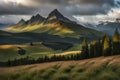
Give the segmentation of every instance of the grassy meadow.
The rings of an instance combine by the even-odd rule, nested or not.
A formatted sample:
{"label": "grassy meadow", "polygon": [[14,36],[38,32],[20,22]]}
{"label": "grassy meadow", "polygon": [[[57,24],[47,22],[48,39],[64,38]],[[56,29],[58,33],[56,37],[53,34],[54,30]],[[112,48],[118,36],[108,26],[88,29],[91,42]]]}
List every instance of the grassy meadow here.
{"label": "grassy meadow", "polygon": [[[55,50],[51,48],[40,43],[34,43],[34,44],[32,47],[31,45],[26,43],[27,44],[19,44],[5,45],[1,45],[0,48],[0,62],[3,61],[1,62],[5,61],[17,59],[27,57],[28,56],[33,59],[38,59],[36,58],[42,57],[46,55],[48,56],[55,55],[68,55],[78,53],[80,53],[80,45],[76,44],[72,47],[66,50]],[[19,51],[18,47],[19,47],[25,50],[27,52],[25,53],[27,54],[23,55],[18,54],[18,49]]]}
{"label": "grassy meadow", "polygon": [[8,67],[0,68],[0,72],[3,72],[1,73],[0,74],[0,80],[120,80],[120,66],[119,62],[120,60],[120,56],[113,56],[111,57],[101,57],[97,58],[89,59],[78,61],[63,61],[57,62],[45,63],[29,65],[21,66],[12,67]]}

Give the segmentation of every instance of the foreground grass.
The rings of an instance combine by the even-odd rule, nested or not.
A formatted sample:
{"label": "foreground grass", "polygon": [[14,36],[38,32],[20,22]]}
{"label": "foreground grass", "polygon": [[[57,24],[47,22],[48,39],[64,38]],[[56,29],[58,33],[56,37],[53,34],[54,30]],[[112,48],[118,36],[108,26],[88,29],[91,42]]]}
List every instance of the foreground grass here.
{"label": "foreground grass", "polygon": [[111,57],[103,57],[90,59],[78,61],[69,61],[55,62],[47,63],[37,64],[22,66],[12,67],[0,68],[0,80],[119,80],[120,78],[120,56],[113,56]]}

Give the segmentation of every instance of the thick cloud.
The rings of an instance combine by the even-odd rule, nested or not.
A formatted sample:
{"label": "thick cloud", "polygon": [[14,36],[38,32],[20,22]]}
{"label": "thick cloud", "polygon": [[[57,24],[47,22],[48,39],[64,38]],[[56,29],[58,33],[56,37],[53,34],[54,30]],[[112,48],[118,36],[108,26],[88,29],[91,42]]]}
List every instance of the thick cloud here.
{"label": "thick cloud", "polygon": [[[120,1],[118,0],[0,0],[0,15],[3,16],[3,15],[7,18],[8,15],[16,16],[20,18],[23,14],[23,16],[26,15],[34,15],[38,13],[39,13],[43,16],[47,16],[49,12],[56,8],[66,16],[72,19],[72,17],[73,15],[88,16],[101,15],[99,14],[106,15],[114,9],[112,8],[119,7],[120,7]],[[2,20],[0,16],[0,21]],[[13,21],[15,20],[17,19],[13,19]],[[6,18],[5,20],[7,20]]]}
{"label": "thick cloud", "polygon": [[[6,4],[5,0],[1,1],[0,0],[1,5],[0,3],[0,13],[1,15],[6,14],[11,14],[9,15],[14,14],[12,15],[16,14],[20,14],[18,15],[25,14],[33,14],[37,11],[45,10],[47,11],[43,11],[43,13],[49,12],[49,10],[57,8],[61,10],[62,12],[71,14],[72,16],[72,14],[87,15],[102,14],[106,14],[109,10],[110,12],[111,8],[116,6],[115,1],[116,0],[28,0],[24,1],[26,0],[21,0],[21,2],[17,3],[19,2],[16,2],[20,0],[6,0],[9,2],[7,3]],[[42,15],[42,11],[41,13]],[[46,6],[48,7],[45,7]]]}
{"label": "thick cloud", "polygon": [[0,1],[0,15],[17,15],[26,14],[30,14],[34,12],[34,9],[37,9],[35,7],[31,7],[23,4],[21,3],[12,2],[8,2]]}

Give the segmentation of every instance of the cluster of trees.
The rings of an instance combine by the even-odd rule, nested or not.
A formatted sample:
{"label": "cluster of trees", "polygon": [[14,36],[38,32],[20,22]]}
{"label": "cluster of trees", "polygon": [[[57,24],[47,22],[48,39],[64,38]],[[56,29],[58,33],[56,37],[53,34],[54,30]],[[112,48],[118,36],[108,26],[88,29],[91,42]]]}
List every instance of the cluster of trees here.
{"label": "cluster of trees", "polygon": [[49,62],[62,61],[75,60],[80,60],[81,58],[80,59],[80,54],[77,54],[73,55],[66,56],[62,55],[54,55],[50,57],[51,56],[44,56],[37,59],[32,59],[28,56],[24,58],[17,59],[11,60],[6,61],[8,62],[4,62],[0,63],[0,66],[4,66],[2,67],[7,66],[15,66],[22,65],[33,64],[40,63]]}
{"label": "cluster of trees", "polygon": [[89,46],[86,40],[83,41],[82,46],[82,51],[81,56],[82,54],[83,59],[88,58],[96,57],[103,56],[107,56],[116,55],[120,54],[120,36],[118,30],[119,29],[116,29],[114,34],[111,40],[106,34],[105,34],[103,38],[104,39],[100,39],[96,41],[92,41]]}
{"label": "cluster of trees", "polygon": [[37,59],[30,59],[30,57],[23,58],[19,59],[9,60],[6,62],[0,63],[1,64],[0,66],[13,66],[22,65],[31,64],[40,63],[47,62],[60,61],[75,60],[79,60],[91,58],[102,56],[107,56],[116,55],[120,54],[120,36],[118,30],[116,29],[114,34],[111,40],[107,35],[104,35],[103,39],[101,39],[94,41],[90,42],[90,44],[88,44],[87,40],[83,40],[82,44],[81,53],[71,55],[67,56],[62,55],[61,57],[61,55],[57,56],[59,55],[54,55],[50,57],[48,56],[44,56]]}

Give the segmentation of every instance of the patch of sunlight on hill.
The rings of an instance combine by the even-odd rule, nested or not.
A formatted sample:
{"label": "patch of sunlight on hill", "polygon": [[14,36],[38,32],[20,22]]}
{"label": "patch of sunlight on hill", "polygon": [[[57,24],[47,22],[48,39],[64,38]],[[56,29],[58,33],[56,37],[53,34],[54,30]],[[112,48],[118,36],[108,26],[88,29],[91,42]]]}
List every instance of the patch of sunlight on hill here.
{"label": "patch of sunlight on hill", "polygon": [[7,49],[15,47],[14,45],[0,45],[0,49]]}
{"label": "patch of sunlight on hill", "polygon": [[34,25],[29,25],[22,29],[21,31],[25,31],[23,32],[28,31],[32,31],[37,29],[41,27],[43,25],[41,24],[38,24]]}
{"label": "patch of sunlight on hill", "polygon": [[18,29],[11,26],[12,27],[9,27],[5,29],[6,31],[15,32],[19,32]]}
{"label": "patch of sunlight on hill", "polygon": [[[14,44],[12,45],[0,45],[0,61],[6,61],[10,59],[10,60],[14,60],[16,57],[16,59],[21,58],[28,56],[32,58],[36,58],[35,59],[46,55],[50,55],[54,53],[59,53],[57,51],[53,50],[52,49],[45,46],[41,44],[36,45],[32,46],[31,46],[28,44],[22,44],[20,45]],[[25,50],[27,52],[25,53],[27,54],[23,55],[18,54],[19,47],[18,49],[19,46],[20,48]]]}
{"label": "patch of sunlight on hill", "polygon": [[73,31],[68,28],[67,27],[67,26],[60,25],[59,23],[53,23],[55,24],[50,24],[44,25],[48,28],[52,28],[52,31],[47,31],[56,35],[60,35],[69,34],[73,34],[75,32]]}
{"label": "patch of sunlight on hill", "polygon": [[49,21],[53,20],[57,18],[58,17],[54,16],[48,19],[48,21]]}
{"label": "patch of sunlight on hill", "polygon": [[[62,55],[60,56],[67,55],[78,54],[82,52],[80,51],[69,51],[65,52],[56,54],[54,55],[59,56]],[[52,55],[53,57],[53,54]]]}
{"label": "patch of sunlight on hill", "polygon": [[34,32],[38,33],[47,32],[51,34],[58,35],[71,34],[73,34],[75,32],[73,31],[66,26],[61,24],[62,23],[56,22],[56,23],[44,24],[40,24],[30,25],[24,26],[26,25],[22,26],[18,25],[17,27],[17,25],[9,27],[10,28],[6,28],[6,30],[16,32]]}

